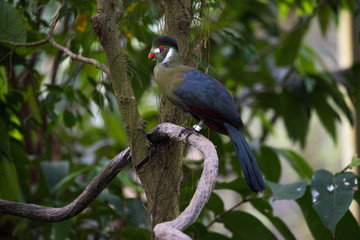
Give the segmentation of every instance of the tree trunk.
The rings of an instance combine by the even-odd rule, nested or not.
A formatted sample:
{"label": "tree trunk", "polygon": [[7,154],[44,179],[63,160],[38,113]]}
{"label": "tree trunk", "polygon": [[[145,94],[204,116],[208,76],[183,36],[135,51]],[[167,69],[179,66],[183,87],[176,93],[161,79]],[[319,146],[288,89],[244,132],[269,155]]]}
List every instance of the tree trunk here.
{"label": "tree trunk", "polygon": [[[106,55],[112,84],[122,118],[126,133],[131,149],[134,164],[137,164],[147,155],[149,146],[146,137],[144,129],[145,125],[139,114],[130,80],[128,74],[127,58],[120,40],[119,24],[117,16],[121,6],[115,6],[114,1],[97,0],[98,12],[92,19],[92,25],[99,38]],[[178,143],[173,141],[169,141],[158,146],[156,153],[148,163],[138,170],[138,174],[147,197],[147,209],[152,218],[152,227],[158,223],[174,219],[179,215],[179,199],[180,183],[182,175],[182,161],[184,150],[183,144]],[[165,1],[165,34],[174,37],[178,41],[184,64],[188,62],[189,50],[189,39],[191,16],[190,12],[191,6],[190,1],[171,0],[173,1]],[[159,122],[171,122],[179,125],[183,125],[185,121],[185,115],[181,110],[170,103],[166,99],[162,98],[160,106]]]}
{"label": "tree trunk", "polygon": [[[150,189],[146,189],[148,200],[148,209],[152,217],[152,226],[154,227],[157,223],[172,220],[179,215],[179,208],[180,186],[182,174],[182,162],[184,151],[184,144],[173,141],[169,141],[158,146],[157,152],[151,161],[143,170],[150,173],[147,180],[153,184]],[[191,17],[190,12],[190,1],[165,1],[165,29],[164,34],[175,38],[178,42],[184,64],[188,63],[189,49],[189,38]],[[162,97],[160,104],[159,119],[159,123],[166,122],[171,122],[179,125],[183,125],[186,119],[186,115],[178,108]]]}

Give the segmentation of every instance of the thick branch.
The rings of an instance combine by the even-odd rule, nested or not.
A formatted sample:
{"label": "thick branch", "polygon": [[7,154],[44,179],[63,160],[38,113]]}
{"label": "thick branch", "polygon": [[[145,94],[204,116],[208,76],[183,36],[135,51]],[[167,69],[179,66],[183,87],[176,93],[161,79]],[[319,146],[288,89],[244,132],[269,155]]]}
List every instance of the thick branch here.
{"label": "thick branch", "polygon": [[157,224],[154,229],[155,236],[160,239],[164,239],[187,240],[192,238],[181,232],[196,220],[204,206],[207,202],[215,185],[218,169],[218,156],[214,146],[210,140],[199,134],[193,134],[189,135],[180,133],[184,130],[184,128],[170,123],[164,123],[159,125],[149,132],[148,135],[150,140],[160,138],[166,135],[172,139],[186,143],[188,143],[202,152],[204,157],[204,169],[194,195],[187,208],[174,220]]}
{"label": "thick branch", "polygon": [[102,191],[110,182],[131,160],[130,148],[127,148],[112,159],[91,182],[82,193],[82,194],[71,203],[61,208],[46,207],[34,204],[13,202],[0,199],[0,212],[3,213],[10,214],[35,220],[54,222],[65,220],[77,215],[87,207]]}

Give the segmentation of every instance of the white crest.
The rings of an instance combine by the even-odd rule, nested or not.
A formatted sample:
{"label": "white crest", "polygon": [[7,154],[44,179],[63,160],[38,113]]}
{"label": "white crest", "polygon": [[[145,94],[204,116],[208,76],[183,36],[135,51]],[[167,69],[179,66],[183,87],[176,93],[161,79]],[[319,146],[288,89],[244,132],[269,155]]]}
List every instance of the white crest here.
{"label": "white crest", "polygon": [[162,64],[165,64],[169,62],[170,61],[172,56],[173,56],[174,52],[174,48],[171,47],[168,52],[165,58],[162,62]]}

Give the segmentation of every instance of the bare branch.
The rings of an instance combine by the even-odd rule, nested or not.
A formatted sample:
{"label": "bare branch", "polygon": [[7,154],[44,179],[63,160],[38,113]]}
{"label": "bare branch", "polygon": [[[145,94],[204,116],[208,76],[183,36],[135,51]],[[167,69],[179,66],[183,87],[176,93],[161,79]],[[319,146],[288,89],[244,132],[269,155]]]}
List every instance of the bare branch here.
{"label": "bare branch", "polygon": [[3,213],[10,214],[35,220],[54,222],[65,220],[77,215],[87,207],[102,191],[110,182],[131,160],[130,148],[128,147],[112,159],[91,182],[81,194],[71,203],[61,208],[46,207],[34,204],[14,202],[0,199],[0,212]]}
{"label": "bare branch", "polygon": [[52,35],[54,29],[57,22],[59,16],[59,12],[63,4],[60,4],[56,11],[52,20],[50,24],[50,29],[49,29],[47,38],[45,39],[34,42],[24,43],[9,41],[0,40],[0,44],[7,44],[16,47],[32,47],[41,45],[50,42],[53,46],[66,54],[71,58],[82,62],[94,65],[97,68],[109,75],[111,73],[110,72],[107,66],[101,63],[94,59],[88,58],[74,53],[69,49],[57,43],[54,39]]}
{"label": "bare branch", "polygon": [[86,63],[94,65],[97,68],[109,75],[110,73],[108,68],[106,65],[102,64],[96,60],[95,59],[87,58],[85,57],[74,53],[69,49],[59,44],[55,41],[51,35],[49,35],[48,40],[53,46],[67,54],[70,58]]}
{"label": "bare branch", "polygon": [[249,202],[264,199],[269,198],[273,195],[264,195],[266,196],[250,198],[244,199],[233,206],[231,208],[216,216],[215,217],[206,227],[207,228],[208,228],[216,222],[220,221],[222,217],[236,209],[238,207],[245,203]]}
{"label": "bare branch", "polygon": [[26,43],[10,41],[0,40],[0,44],[6,44],[16,47],[31,47],[38,46],[44,44],[48,42],[48,38],[45,38],[47,39],[43,39],[35,42],[26,42]]}
{"label": "bare branch", "polygon": [[158,125],[148,133],[150,139],[156,139],[167,136],[178,141],[190,144],[202,152],[204,157],[204,169],[194,195],[187,208],[174,220],[157,224],[154,228],[155,236],[160,239],[190,240],[192,238],[181,232],[196,220],[204,206],[207,202],[215,185],[218,169],[218,156],[214,146],[210,140],[199,134],[193,134],[189,135],[180,133],[184,130],[184,128],[170,123],[164,123]]}
{"label": "bare branch", "polygon": [[[154,229],[155,236],[161,239],[166,239],[185,240],[191,239],[187,235],[181,232],[196,220],[204,206],[210,197],[215,185],[218,169],[218,157],[214,146],[210,140],[199,134],[181,134],[184,128],[170,123],[162,123],[153,128],[148,134],[149,138],[156,141],[160,139],[169,138],[189,144],[200,150],[204,156],[204,169],[194,195],[187,208],[174,220],[157,224]],[[131,161],[130,148],[127,148],[111,160],[93,180],[86,188],[82,194],[70,204],[61,208],[46,207],[34,204],[21,203],[4,200],[0,200],[0,212],[36,220],[53,222],[60,221],[70,218],[78,214],[86,208],[101,192],[120,171],[125,166]]]}

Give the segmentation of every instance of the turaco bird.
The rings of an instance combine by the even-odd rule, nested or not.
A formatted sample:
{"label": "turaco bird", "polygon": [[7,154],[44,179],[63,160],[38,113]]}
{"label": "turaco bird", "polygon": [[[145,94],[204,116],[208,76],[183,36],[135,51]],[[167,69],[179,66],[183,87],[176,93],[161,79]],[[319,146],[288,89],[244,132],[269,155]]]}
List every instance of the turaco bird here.
{"label": "turaco bird", "polygon": [[222,134],[228,135],[231,139],[241,166],[247,185],[255,192],[262,192],[265,188],[264,181],[258,165],[255,158],[242,133],[243,123],[236,109],[232,95],[229,92],[220,82],[208,75],[196,69],[182,64],[181,58],[178,45],[175,39],[167,36],[161,36],[154,39],[148,58],[156,58],[156,64],[154,72],[155,79],[162,92],[173,104],[178,106],[184,111],[189,113],[200,122],[194,126],[194,130],[198,133],[201,129],[203,124]]}

